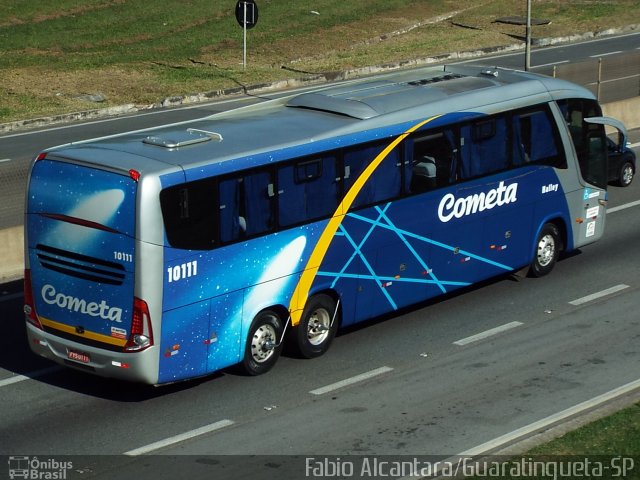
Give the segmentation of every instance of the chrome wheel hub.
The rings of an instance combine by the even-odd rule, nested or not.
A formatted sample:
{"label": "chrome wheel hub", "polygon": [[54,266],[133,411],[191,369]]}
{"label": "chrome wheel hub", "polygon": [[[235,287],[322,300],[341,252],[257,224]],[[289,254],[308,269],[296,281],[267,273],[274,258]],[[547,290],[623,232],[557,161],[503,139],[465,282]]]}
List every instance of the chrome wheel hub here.
{"label": "chrome wheel hub", "polygon": [[266,324],[262,324],[254,333],[251,345],[251,353],[252,357],[256,362],[261,363],[269,359],[273,355],[276,342],[276,332],[272,325]]}

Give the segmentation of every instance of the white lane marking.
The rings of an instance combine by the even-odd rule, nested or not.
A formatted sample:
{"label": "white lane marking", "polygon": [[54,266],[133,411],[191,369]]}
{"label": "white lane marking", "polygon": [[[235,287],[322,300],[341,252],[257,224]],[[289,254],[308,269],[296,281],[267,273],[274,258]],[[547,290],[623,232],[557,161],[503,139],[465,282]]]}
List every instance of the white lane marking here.
{"label": "white lane marking", "polygon": [[142,447],[125,452],[123,455],[132,456],[137,456],[145,454],[177,443],[221,429],[234,424],[232,420],[225,419],[220,421],[177,435],[150,444]]}
{"label": "white lane marking", "polygon": [[5,159],[0,159],[0,163],[6,163],[11,161],[13,159],[7,158],[3,158]]}
{"label": "white lane marking", "polygon": [[[295,93],[301,93],[315,89],[318,86],[309,86],[286,90],[276,90],[262,94],[259,91],[255,93],[249,93],[244,97],[229,95],[234,97],[195,103],[173,108],[169,107],[160,108],[150,111],[142,111],[132,112],[121,115],[116,115],[85,122],[78,122],[71,124],[67,124],[39,129],[34,126],[32,130],[4,135],[0,135],[0,140],[8,138],[24,136],[28,135],[52,132],[64,129],[68,129],[116,121],[166,113],[173,111],[189,110],[212,106],[223,105],[236,102],[243,103],[257,99],[266,100],[273,99],[267,95],[272,95],[276,98],[283,96],[292,95]],[[203,112],[203,116],[192,119],[185,120],[169,124],[162,124],[163,127],[185,124],[205,118],[220,112],[215,111],[213,112]],[[129,133],[136,133],[157,128],[157,125],[136,130],[121,132],[104,137],[99,137],[96,139],[106,138]],[[356,80],[348,80],[350,81],[334,82],[332,84],[345,84]],[[234,108],[242,108],[242,105]]]}
{"label": "white lane marking", "polygon": [[580,298],[569,302],[569,304],[576,306],[584,304],[598,299],[618,292],[626,289],[631,287],[625,284],[621,284],[612,287]]}
{"label": "white lane marking", "polygon": [[[456,64],[460,64],[469,63],[480,60],[484,61],[489,60],[497,58],[505,57],[522,56],[522,49],[521,49],[514,53],[510,52],[488,56],[477,57],[459,62],[456,62]],[[632,33],[614,36],[606,38],[595,38],[597,39],[583,41],[576,45],[585,45],[593,43],[602,42],[607,42],[612,39],[616,39],[623,38],[629,36],[633,36],[640,35],[640,33],[636,32]],[[545,51],[550,51],[564,48],[571,47],[571,45],[553,45],[551,46],[545,47]]]}
{"label": "white lane marking", "polygon": [[393,370],[393,368],[384,366],[365,373],[351,377],[335,383],[316,389],[309,392],[314,395],[321,395],[335,390],[340,388],[360,382],[391,371]]}
{"label": "white lane marking", "polygon": [[627,146],[630,148],[635,148],[640,146],[640,142],[635,142],[637,143],[628,144]]}
{"label": "white lane marking", "polygon": [[590,55],[590,58],[596,58],[600,57],[613,55],[623,53],[622,51],[612,51],[614,52],[610,52],[594,55]]}
{"label": "white lane marking", "polygon": [[44,375],[62,370],[62,367],[56,366],[51,367],[29,373],[25,375],[16,375],[12,377],[6,379],[0,380],[0,388],[6,386],[23,381],[32,379],[37,378]]}
{"label": "white lane marking", "polygon": [[[117,121],[121,120],[160,114],[181,110],[191,110],[216,105],[251,100],[255,97],[239,97],[216,101],[214,100],[210,102],[196,103],[184,106],[173,108],[160,108],[156,110],[144,112],[139,111],[126,113],[122,115],[116,115],[105,118],[79,123],[68,124],[40,129],[36,127],[32,130],[4,135],[0,135],[0,139],[10,138],[36,134],[52,132],[64,129],[69,129]],[[189,122],[201,119],[202,117],[193,119],[176,123],[176,124]],[[212,115],[212,113],[203,113],[203,118]],[[133,131],[136,132],[144,129]]]}
{"label": "white lane marking", "polygon": [[558,65],[561,64],[569,63],[569,60],[561,60],[554,62],[545,64],[537,65],[535,65],[531,67],[532,69],[536,68],[540,68]]}
{"label": "white lane marking", "polygon": [[597,407],[603,404],[626,394],[636,389],[640,388],[640,379],[631,382],[588,400],[551,415],[531,424],[501,436],[458,454],[458,456],[469,457],[489,453],[501,447],[519,440],[536,432],[547,428],[577,414]]}
{"label": "white lane marking", "polygon": [[609,208],[606,212],[607,214],[614,213],[618,211],[633,207],[640,205],[640,200],[632,202],[626,204],[615,207]]}
{"label": "white lane marking", "polygon": [[454,345],[463,346],[486,338],[497,334],[517,327],[523,325],[523,323],[518,321],[514,321],[482,332],[453,342]]}

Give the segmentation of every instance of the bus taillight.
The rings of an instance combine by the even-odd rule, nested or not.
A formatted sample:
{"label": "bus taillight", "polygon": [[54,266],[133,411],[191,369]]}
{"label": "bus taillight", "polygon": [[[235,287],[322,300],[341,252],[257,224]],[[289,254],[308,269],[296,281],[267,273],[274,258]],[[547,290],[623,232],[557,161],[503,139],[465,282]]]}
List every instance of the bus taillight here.
{"label": "bus taillight", "polygon": [[130,352],[141,351],[153,345],[153,337],[150,314],[147,303],[143,300],[136,297],[134,299],[133,316],[130,335],[124,350]]}
{"label": "bus taillight", "polygon": [[31,278],[31,269],[25,269],[24,274],[24,305],[23,310],[25,314],[25,320],[27,321],[39,329],[43,328],[36,314],[34,305],[32,289]]}
{"label": "bus taillight", "polygon": [[130,177],[136,182],[138,182],[140,178],[140,172],[134,169],[130,169],[129,172]]}

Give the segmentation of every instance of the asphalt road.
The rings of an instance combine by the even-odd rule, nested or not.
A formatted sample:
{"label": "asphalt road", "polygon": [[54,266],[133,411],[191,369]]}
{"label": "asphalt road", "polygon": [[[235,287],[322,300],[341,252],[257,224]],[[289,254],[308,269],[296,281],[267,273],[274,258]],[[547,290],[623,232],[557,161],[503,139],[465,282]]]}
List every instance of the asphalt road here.
{"label": "asphalt road", "polygon": [[[609,209],[623,207],[608,214],[605,238],[560,262],[550,276],[540,279],[509,276],[338,336],[330,351],[323,357],[308,361],[286,356],[265,377],[247,378],[228,371],[204,379],[158,388],[124,384],[54,367],[28,353],[24,331],[19,284],[5,285],[5,294],[0,299],[0,315],[6,328],[0,342],[0,388],[1,394],[0,455],[69,456],[76,466],[90,469],[97,478],[117,478],[125,472],[147,480],[174,469],[202,469],[203,479],[212,469],[239,462],[232,477],[218,472],[214,478],[239,478],[256,468],[265,476],[271,466],[296,461],[288,467],[299,474],[280,478],[302,478],[307,457],[326,455],[453,455],[638,379],[640,362],[639,231],[637,225],[640,189],[639,181],[626,189],[611,187]],[[136,456],[140,454],[185,455],[174,467],[164,464],[164,458]],[[505,330],[474,341],[474,335],[500,327]],[[258,457],[229,457],[223,460],[208,455],[254,455]],[[584,301],[586,296],[604,292],[603,296]]]}
{"label": "asphalt road", "polygon": [[[202,379],[159,388],[125,384],[60,368],[29,353],[24,331],[21,284],[7,284],[0,287],[0,315],[4,328],[0,344],[0,455],[66,459],[74,464],[65,478],[224,478],[303,478],[310,473],[307,459],[333,455],[343,459],[374,455],[409,456],[438,455],[444,458],[469,449],[640,378],[640,296],[640,230],[637,226],[640,206],[640,181],[626,189],[611,187],[605,238],[562,260],[550,276],[539,279],[508,276],[369,325],[341,333],[325,356],[309,361],[284,355],[271,373],[253,379],[228,371]],[[68,127],[34,136],[11,137],[37,151],[42,135],[69,135]],[[223,108],[217,104],[167,113],[183,116]],[[105,133],[125,119],[91,125]],[[150,121],[151,116],[126,121]],[[1,138],[0,151],[8,145]],[[6,470],[0,464],[0,479]]]}

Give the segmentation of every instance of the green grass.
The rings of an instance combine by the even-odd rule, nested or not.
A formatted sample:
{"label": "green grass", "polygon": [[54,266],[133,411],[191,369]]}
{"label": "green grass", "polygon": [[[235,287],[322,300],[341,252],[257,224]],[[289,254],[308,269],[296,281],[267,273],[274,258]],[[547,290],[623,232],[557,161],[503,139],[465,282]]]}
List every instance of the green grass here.
{"label": "green grass", "polygon": [[[471,478],[516,479],[548,479],[554,477],[540,473],[553,473],[553,467],[560,473],[560,467],[555,464],[563,463],[563,469],[573,468],[576,476],[558,476],[557,478],[592,478],[635,480],[640,479],[640,402],[618,412],[583,426],[549,442],[542,444],[507,461],[499,457],[490,457],[481,463],[491,469],[483,475],[479,474]],[[532,469],[533,462],[538,462],[538,475],[523,475],[514,474],[523,464]],[[511,467],[516,470],[509,475]],[[574,470],[583,468],[587,464],[586,470]]]}
{"label": "green grass", "polygon": [[[559,438],[531,450],[526,454],[535,455],[614,455],[640,456],[640,402],[621,411],[591,423],[585,426],[570,432]],[[637,467],[637,471],[640,472],[640,463]]]}
{"label": "green grass", "polygon": [[[365,0],[348,2],[343,0],[258,0],[259,18],[257,26],[248,32],[248,68],[243,70],[242,30],[235,21],[234,0],[57,0],[53,2],[35,2],[31,0],[0,0],[0,122],[126,103],[148,104],[158,102],[167,96],[211,91],[299,76],[286,69],[314,72],[327,72],[410,60],[433,55],[510,43],[514,41],[508,34],[523,33],[522,28],[493,23],[498,16],[523,15],[526,4],[523,0]],[[542,37],[601,29],[640,22],[637,0],[611,0],[606,2],[535,0],[533,16],[553,19],[552,24],[534,29],[534,35]],[[97,92],[107,96],[106,104],[98,105],[76,99],[80,94]],[[442,14],[453,14],[451,20],[479,28],[472,30],[453,25],[450,20],[429,21]]]}

